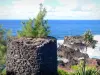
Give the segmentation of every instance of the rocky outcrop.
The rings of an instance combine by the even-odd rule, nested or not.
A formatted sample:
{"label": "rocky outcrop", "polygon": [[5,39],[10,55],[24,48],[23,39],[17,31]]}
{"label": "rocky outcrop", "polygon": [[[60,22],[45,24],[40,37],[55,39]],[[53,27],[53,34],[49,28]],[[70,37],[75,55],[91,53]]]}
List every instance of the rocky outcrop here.
{"label": "rocky outcrop", "polygon": [[100,59],[96,59],[98,66],[100,66]]}
{"label": "rocky outcrop", "polygon": [[64,39],[64,44],[67,43],[74,43],[72,42],[79,43],[84,43],[83,38],[82,36],[65,36]]}
{"label": "rocky outcrop", "polygon": [[67,63],[70,63],[70,65],[74,65],[78,64],[78,62],[81,58],[86,57],[84,58],[88,58],[90,57],[86,54],[80,52],[80,50],[76,50],[68,47],[67,46],[63,46],[63,44],[59,49],[58,47],[58,52],[57,53],[58,57],[59,57],[63,58],[61,57],[68,59],[70,61]]}
{"label": "rocky outcrop", "polygon": [[34,39],[30,38],[11,38],[8,40],[7,47],[8,47],[7,50],[7,58],[6,65],[7,75],[56,75],[57,71],[57,46],[56,39],[54,38],[50,38],[51,37],[47,38],[32,38]]}
{"label": "rocky outcrop", "polygon": [[63,45],[73,49],[77,50],[80,49],[78,50],[83,50],[86,46],[85,42],[82,36],[66,36],[64,37],[64,41]]}
{"label": "rocky outcrop", "polygon": [[64,39],[64,43],[60,46],[58,48],[58,52],[57,53],[58,57],[63,58],[65,58],[69,60],[70,61],[66,63],[64,63],[68,66],[79,64],[77,63],[84,57],[85,57],[87,61],[87,58],[89,58],[88,54],[82,53],[82,49],[83,51],[86,46],[84,43],[83,38],[80,36],[66,36]]}

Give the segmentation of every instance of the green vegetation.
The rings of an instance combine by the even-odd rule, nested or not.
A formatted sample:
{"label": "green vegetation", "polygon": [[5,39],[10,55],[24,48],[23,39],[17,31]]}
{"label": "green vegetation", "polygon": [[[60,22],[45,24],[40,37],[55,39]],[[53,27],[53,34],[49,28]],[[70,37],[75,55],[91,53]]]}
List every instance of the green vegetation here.
{"label": "green vegetation", "polygon": [[86,46],[86,51],[88,46],[92,46],[92,48],[95,48],[96,41],[93,39],[93,36],[90,30],[89,30],[85,32],[83,36]]}
{"label": "green vegetation", "polygon": [[[73,75],[100,75],[100,73],[96,68],[96,67],[91,66],[93,67],[86,65],[84,68],[83,64],[84,66],[84,61],[81,61],[79,65],[75,65],[71,67],[75,72],[71,73]],[[85,71],[84,69],[85,67]]]}
{"label": "green vegetation", "polygon": [[69,73],[64,71],[65,70],[58,69],[58,75],[69,75]]}
{"label": "green vegetation", "polygon": [[83,71],[81,70],[79,70],[75,72],[70,74],[70,75],[100,75],[100,72],[95,69],[92,68],[86,69],[85,74],[83,74]]}
{"label": "green vegetation", "polygon": [[0,73],[0,75],[6,75],[6,69],[7,68],[3,69]]}
{"label": "green vegetation", "polygon": [[40,4],[40,10],[37,16],[34,20],[31,19],[25,23],[24,21],[23,25],[24,25],[22,29],[22,31],[18,31],[18,37],[34,37],[32,38],[36,37],[34,38],[43,37],[47,37],[48,36],[50,32],[49,27],[46,19],[45,21],[44,18],[46,14],[47,13],[45,7],[44,9],[42,4]]}
{"label": "green vegetation", "polygon": [[84,70],[83,63],[85,62],[81,61],[79,65],[70,66],[72,67],[70,68],[74,71],[73,72],[69,72],[59,69],[58,70],[58,75],[100,75],[100,71],[96,69],[96,67],[91,66],[93,67],[86,65],[85,70],[84,72],[83,68]]}
{"label": "green vegetation", "polygon": [[100,75],[100,71],[96,71],[98,70],[94,68],[87,68],[85,72],[85,74],[83,74],[82,70],[78,70],[74,72],[65,72],[64,70],[58,69],[58,75]]}
{"label": "green vegetation", "polygon": [[[92,48],[95,48],[96,41],[93,39],[93,36],[90,30],[89,30],[85,32],[83,36],[85,43],[86,47],[86,51],[87,51],[87,47],[90,46],[92,46]],[[82,69],[83,75],[85,75],[85,70],[86,64],[85,66],[86,60],[85,62],[86,59],[84,55],[83,64],[83,68]]]}
{"label": "green vegetation", "polygon": [[6,30],[4,28],[3,29],[1,25],[0,28],[0,75],[2,75],[1,72],[2,72],[4,68],[3,65],[5,64],[6,60],[6,42],[4,38],[5,34],[6,34]]}
{"label": "green vegetation", "polygon": [[9,30],[4,29],[0,24],[0,75],[7,75],[5,74],[6,72],[5,66],[6,60],[6,52],[7,48],[6,43],[7,38],[11,36],[11,31]]}
{"label": "green vegetation", "polygon": [[93,36],[90,30],[89,30],[85,32],[84,35],[84,39],[86,42],[87,43],[91,43],[93,40]]}
{"label": "green vegetation", "polygon": [[6,52],[6,43],[4,37],[6,33],[6,30],[1,27],[3,26],[0,26],[0,65],[4,64],[5,63],[5,59],[6,55],[5,56]]}

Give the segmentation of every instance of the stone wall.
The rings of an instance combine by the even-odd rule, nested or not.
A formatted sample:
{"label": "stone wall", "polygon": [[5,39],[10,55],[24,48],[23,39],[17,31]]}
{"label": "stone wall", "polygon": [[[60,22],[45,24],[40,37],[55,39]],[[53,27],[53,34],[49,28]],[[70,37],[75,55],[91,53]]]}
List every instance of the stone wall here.
{"label": "stone wall", "polygon": [[7,50],[7,61],[6,63],[7,75],[56,75],[57,71],[57,43],[55,38],[37,38],[39,39],[33,38],[35,39],[29,38],[19,38],[21,39],[15,38],[11,38],[8,40],[7,47],[8,47]]}

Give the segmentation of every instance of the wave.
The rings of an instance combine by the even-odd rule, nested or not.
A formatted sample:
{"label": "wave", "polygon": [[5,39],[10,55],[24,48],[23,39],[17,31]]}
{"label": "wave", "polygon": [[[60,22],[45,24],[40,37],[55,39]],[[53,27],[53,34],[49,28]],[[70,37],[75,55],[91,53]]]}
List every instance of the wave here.
{"label": "wave", "polygon": [[57,40],[57,47],[58,47],[63,44],[64,40]]}
{"label": "wave", "polygon": [[88,49],[87,47],[87,54],[88,54],[90,58],[99,58],[100,60],[100,35],[94,35],[94,40],[97,40],[98,41],[95,48],[94,49],[89,47]]}
{"label": "wave", "polygon": [[[98,41],[95,48],[94,49],[90,47],[88,47],[86,52],[89,56],[91,58],[96,58],[100,59],[100,35],[94,35],[94,40]],[[65,40],[57,40],[57,47],[59,47],[59,45],[62,45],[64,41]]]}

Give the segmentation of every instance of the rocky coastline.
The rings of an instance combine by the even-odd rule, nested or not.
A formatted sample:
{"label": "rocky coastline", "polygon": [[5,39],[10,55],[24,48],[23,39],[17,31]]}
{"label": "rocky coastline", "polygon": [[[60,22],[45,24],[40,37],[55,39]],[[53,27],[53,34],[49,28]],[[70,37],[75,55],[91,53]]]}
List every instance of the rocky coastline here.
{"label": "rocky coastline", "polygon": [[[72,65],[76,65],[79,64],[80,60],[84,58],[85,56],[86,63],[90,65],[100,66],[100,59],[97,59],[89,58],[89,56],[86,52],[86,45],[84,40],[82,36],[66,36],[65,35],[63,44],[59,46],[57,51],[58,61],[59,66],[62,66],[66,68],[68,67],[69,69]],[[90,46],[92,46],[91,44]]]}

